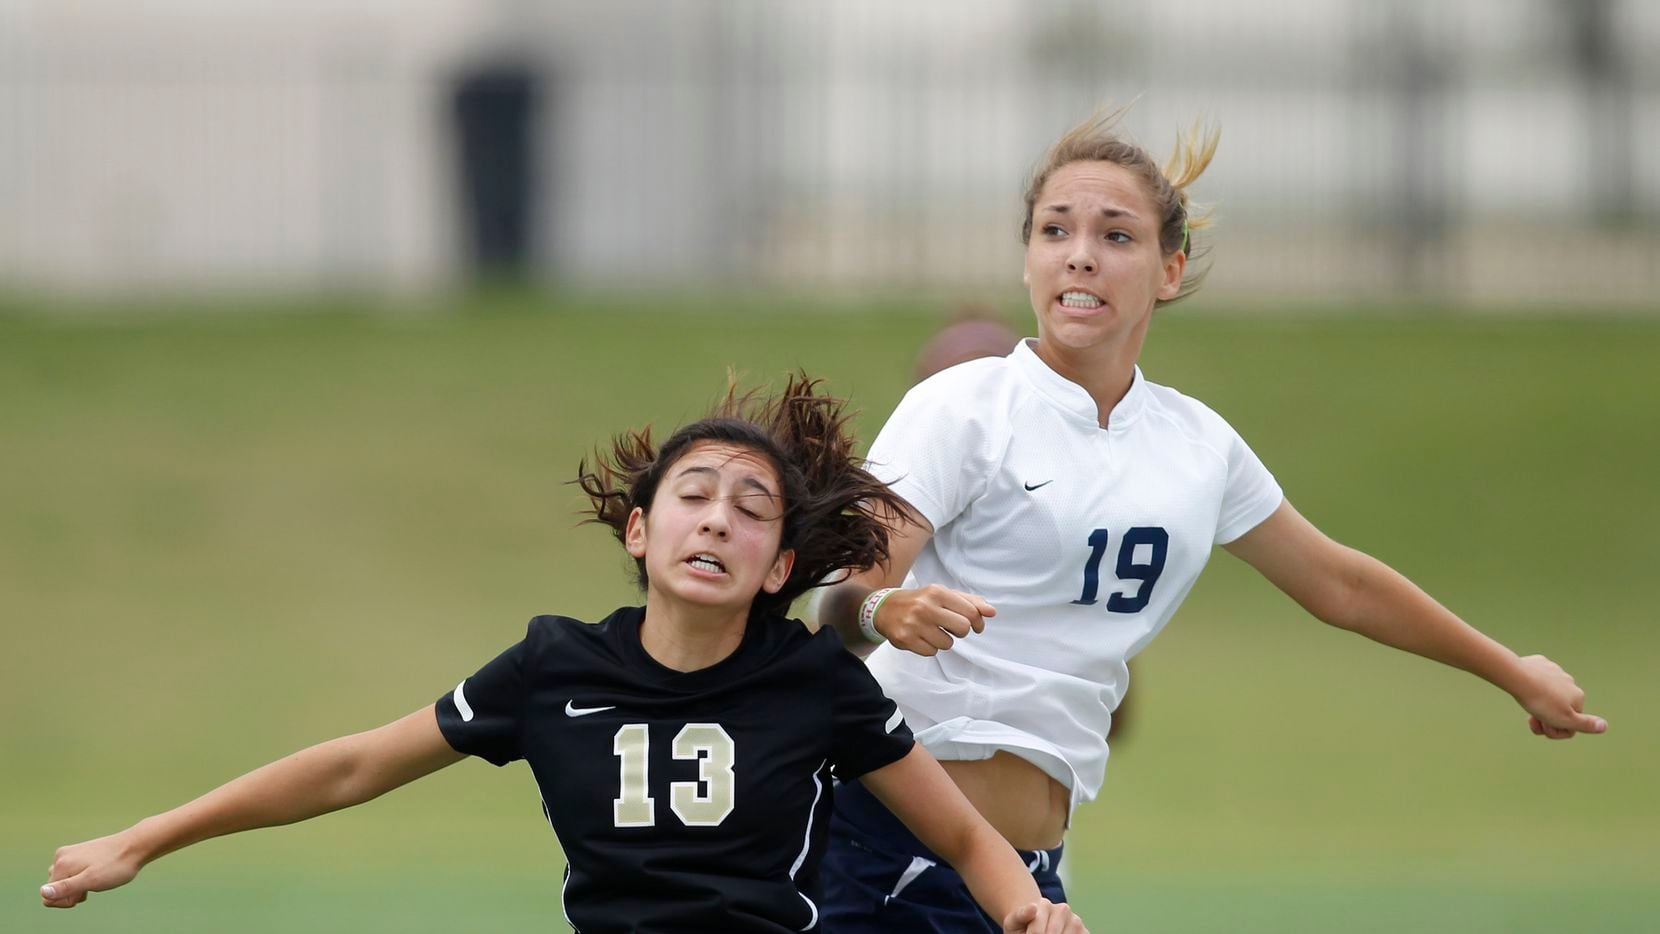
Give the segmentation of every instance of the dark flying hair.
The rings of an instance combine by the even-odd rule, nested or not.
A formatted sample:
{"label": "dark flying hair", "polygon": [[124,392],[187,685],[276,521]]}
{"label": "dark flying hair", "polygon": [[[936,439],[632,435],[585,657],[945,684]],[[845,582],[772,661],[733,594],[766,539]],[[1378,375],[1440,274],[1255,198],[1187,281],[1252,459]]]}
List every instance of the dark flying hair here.
{"label": "dark flying hair", "polygon": [[[620,542],[624,540],[628,517],[636,506],[650,513],[659,483],[674,463],[699,442],[724,443],[754,451],[767,458],[779,475],[784,503],[781,548],[795,550],[795,561],[787,581],[777,593],[757,592],[752,608],[782,614],[797,597],[818,585],[837,582],[847,575],[830,576],[841,569],[863,570],[888,561],[890,525],[901,517],[915,519],[916,513],[904,500],[864,469],[862,459],[854,455],[846,402],[822,392],[821,381],[799,371],[790,376],[782,392],[767,395],[757,388],[740,393],[734,381],[706,417],[677,429],[660,447],[653,444],[650,426],[622,432],[579,464],[576,482],[589,497],[592,517],[584,521],[608,525]],[[643,590],[650,583],[643,557],[636,560],[638,582]]]}

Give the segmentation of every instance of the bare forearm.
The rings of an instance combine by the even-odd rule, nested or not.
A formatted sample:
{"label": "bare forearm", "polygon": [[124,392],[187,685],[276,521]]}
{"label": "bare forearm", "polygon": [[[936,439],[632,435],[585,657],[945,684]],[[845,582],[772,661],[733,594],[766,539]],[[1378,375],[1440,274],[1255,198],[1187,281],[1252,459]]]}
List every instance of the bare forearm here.
{"label": "bare forearm", "polygon": [[1519,658],[1511,650],[1468,625],[1397,572],[1370,556],[1332,541],[1301,516],[1288,502],[1282,502],[1274,514],[1225,548],[1255,568],[1316,617],[1335,626],[1363,634],[1373,640],[1471,672],[1509,693],[1529,713],[1532,732],[1558,740],[1579,732],[1603,733],[1607,721],[1583,712],[1584,693],[1562,667],[1540,654]]}
{"label": "bare forearm", "polygon": [[982,822],[969,833],[965,833],[953,852],[936,849],[960,874],[978,904],[992,917],[1002,920],[1018,907],[1035,901],[1042,897],[1033,878],[1011,845],[986,824]]}
{"label": "bare forearm", "polygon": [[945,860],[962,876],[978,904],[995,919],[1004,920],[1012,910],[1042,898],[1033,879],[1013,847],[986,822],[931,755],[919,745],[900,760],[861,778],[868,789],[905,824],[925,847]]}
{"label": "bare forearm", "polygon": [[1347,597],[1325,614],[1316,612],[1325,622],[1360,634],[1384,644],[1470,672],[1515,696],[1522,690],[1522,673],[1517,654],[1463,621],[1398,572],[1366,554],[1353,550],[1346,573]]}
{"label": "bare forearm", "polygon": [[89,892],[106,891],[129,883],[148,862],[196,842],[239,831],[296,822],[365,801],[461,759],[441,734],[431,705],[377,729],[312,746],[242,776],[182,806],[147,819],[119,833],[58,849],[46,884],[40,891],[45,907],[72,908],[85,900]]}
{"label": "bare forearm", "polygon": [[179,849],[213,837],[263,827],[293,823],[366,801],[386,790],[364,781],[364,761],[357,748],[362,740],[351,735],[309,747],[239,777],[190,802],[140,822],[130,832],[141,862],[146,863]]}
{"label": "bare forearm", "polygon": [[856,575],[841,583],[827,587],[818,604],[818,623],[821,627],[829,625],[836,631],[848,649],[862,656],[875,647],[860,632],[858,624],[858,610],[862,602],[877,587]]}
{"label": "bare forearm", "polygon": [[460,760],[463,756],[451,749],[439,730],[433,708],[426,707],[379,728],[309,747],[240,777],[191,802],[137,824],[128,833],[141,864],[188,845],[220,835],[295,822],[368,801],[392,789]]}

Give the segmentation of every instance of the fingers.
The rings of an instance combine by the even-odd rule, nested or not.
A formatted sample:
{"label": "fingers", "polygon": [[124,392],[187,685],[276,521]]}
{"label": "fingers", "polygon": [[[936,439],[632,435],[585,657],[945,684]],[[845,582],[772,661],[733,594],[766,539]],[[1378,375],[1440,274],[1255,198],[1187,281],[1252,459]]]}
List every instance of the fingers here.
{"label": "fingers", "polygon": [[967,636],[971,632],[982,632],[985,624],[980,607],[989,605],[981,598],[936,585],[925,589],[924,602],[919,605],[921,621],[932,624],[959,638]]}
{"label": "fingers", "polygon": [[1581,714],[1576,714],[1566,720],[1567,726],[1559,725],[1544,721],[1536,716],[1530,716],[1528,722],[1530,730],[1536,735],[1559,740],[1572,738],[1580,733],[1601,733],[1606,731],[1607,723],[1603,718]]}
{"label": "fingers", "polygon": [[1025,934],[1030,930],[1032,922],[1038,917],[1039,903],[1028,903],[1011,912],[1004,920],[1003,927],[1005,934]]}
{"label": "fingers", "polygon": [[917,634],[919,638],[935,651],[949,650],[954,641],[952,634],[937,626],[922,626]]}
{"label": "fingers", "polygon": [[1010,913],[1003,923],[1004,934],[1088,934],[1081,920],[1065,904],[1057,904],[1041,898],[1038,902],[1029,903]]}
{"label": "fingers", "polygon": [[1606,732],[1607,724],[1603,718],[1576,713],[1564,721],[1569,725],[1563,726],[1546,723],[1531,717],[1530,727],[1535,722],[1539,722],[1542,729],[1535,729],[1534,732],[1552,739],[1570,739],[1581,733],[1597,734]]}
{"label": "fingers", "polygon": [[935,584],[923,588],[896,593],[884,602],[880,611],[877,628],[897,647],[924,656],[951,649],[955,639],[984,631],[986,618],[997,612],[984,598]]}
{"label": "fingers", "polygon": [[43,906],[54,908],[71,908],[85,901],[88,894],[78,875],[67,879],[50,882],[40,888]]}
{"label": "fingers", "polygon": [[1042,928],[1034,925],[1028,927],[1029,934],[1087,934],[1081,920],[1064,904],[1049,904],[1044,915]]}
{"label": "fingers", "polygon": [[1531,686],[1517,697],[1530,714],[1528,724],[1531,732],[1552,739],[1569,739],[1580,733],[1600,734],[1607,730],[1607,720],[1583,712],[1585,693],[1562,667],[1543,655],[1531,655],[1520,659],[1530,676]]}
{"label": "fingers", "polygon": [[1579,732],[1599,734],[1607,731],[1607,723],[1605,719],[1587,714],[1580,713],[1575,716],[1575,730]]}

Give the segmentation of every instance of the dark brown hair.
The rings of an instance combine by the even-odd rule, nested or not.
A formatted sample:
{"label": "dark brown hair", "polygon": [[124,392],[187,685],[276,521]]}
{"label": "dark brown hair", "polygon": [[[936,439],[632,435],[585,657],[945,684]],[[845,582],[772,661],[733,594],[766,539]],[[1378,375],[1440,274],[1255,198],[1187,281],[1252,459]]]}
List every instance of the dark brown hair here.
{"label": "dark brown hair", "polygon": [[1162,169],[1146,151],[1118,134],[1118,125],[1128,108],[1121,108],[1097,113],[1056,140],[1032,176],[1024,192],[1025,216],[1021,234],[1022,244],[1030,242],[1036,201],[1053,172],[1068,164],[1081,161],[1105,161],[1128,169],[1140,178],[1160,218],[1159,235],[1160,247],[1166,255],[1185,250],[1189,259],[1178,294],[1172,299],[1157,302],[1162,305],[1177,301],[1199,290],[1209,265],[1197,262],[1208,254],[1208,247],[1195,243],[1193,234],[1211,224],[1211,215],[1192,202],[1187,188],[1203,173],[1213,159],[1221,134],[1215,126],[1198,123],[1178,135],[1176,147]]}
{"label": "dark brown hair", "polygon": [[[889,528],[899,517],[914,518],[914,509],[861,466],[847,424],[851,416],[844,401],[821,392],[821,382],[800,371],[790,376],[782,392],[768,395],[756,389],[740,393],[734,381],[706,417],[676,430],[660,447],[653,443],[650,426],[626,431],[579,464],[577,482],[589,498],[592,517],[586,520],[609,526],[620,542],[624,539],[628,516],[637,506],[649,514],[659,483],[675,462],[700,442],[724,443],[755,451],[768,459],[780,477],[784,502],[781,548],[796,551],[790,576],[778,593],[757,592],[754,609],[780,613],[810,588],[846,578],[832,574],[843,569],[864,570],[889,559]],[[638,582],[643,590],[649,582],[644,559],[636,559]]]}

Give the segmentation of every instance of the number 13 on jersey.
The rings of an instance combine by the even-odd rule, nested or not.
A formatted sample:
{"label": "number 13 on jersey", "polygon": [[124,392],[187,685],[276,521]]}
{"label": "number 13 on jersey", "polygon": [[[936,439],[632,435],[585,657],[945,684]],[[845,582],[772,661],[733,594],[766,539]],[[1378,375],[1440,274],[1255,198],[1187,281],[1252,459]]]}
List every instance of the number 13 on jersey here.
{"label": "number 13 on jersey", "polygon": [[[1132,527],[1125,532],[1119,542],[1115,573],[1120,581],[1140,581],[1133,595],[1114,593],[1109,596],[1106,607],[1109,612],[1129,614],[1140,612],[1150,601],[1154,587],[1165,567],[1169,542],[1168,534],[1163,527]],[[1100,528],[1093,531],[1087,540],[1091,550],[1084,567],[1082,595],[1071,603],[1077,605],[1096,605],[1099,586],[1099,567],[1109,545],[1110,534],[1108,529]],[[1138,561],[1138,551],[1141,547],[1146,558]]]}
{"label": "number 13 on jersey", "polygon": [[[696,760],[698,764],[698,781],[675,781],[669,784],[671,810],[684,826],[711,827],[721,824],[734,808],[734,742],[721,725],[716,723],[687,723],[672,742],[671,755],[678,760]],[[647,723],[632,723],[620,727],[613,738],[613,754],[620,759],[620,793],[613,803],[614,827],[649,827],[655,825],[655,799],[649,793],[648,759],[650,737]]]}

